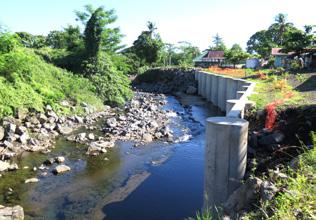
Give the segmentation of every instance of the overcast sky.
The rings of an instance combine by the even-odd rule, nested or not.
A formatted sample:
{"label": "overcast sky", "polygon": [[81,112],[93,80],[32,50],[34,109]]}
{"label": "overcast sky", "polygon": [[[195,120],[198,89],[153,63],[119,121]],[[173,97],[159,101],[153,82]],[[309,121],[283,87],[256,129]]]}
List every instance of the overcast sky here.
{"label": "overcast sky", "polygon": [[123,43],[129,46],[146,27],[147,20],[155,23],[164,42],[169,43],[176,43],[180,41],[187,41],[202,49],[207,48],[212,43],[212,38],[217,32],[222,37],[226,45],[230,46],[236,42],[245,48],[248,38],[257,31],[267,28],[274,20],[275,15],[279,13],[284,13],[288,15],[288,20],[294,23],[298,28],[302,28],[306,24],[316,24],[316,0],[88,0],[0,0],[0,23],[5,25],[12,31],[25,31],[35,34],[46,34],[53,30],[60,30],[68,24],[76,24],[74,10],[82,10],[84,5],[90,3],[97,7],[103,5],[106,9],[110,9],[114,8],[118,17],[116,24],[124,35]]}

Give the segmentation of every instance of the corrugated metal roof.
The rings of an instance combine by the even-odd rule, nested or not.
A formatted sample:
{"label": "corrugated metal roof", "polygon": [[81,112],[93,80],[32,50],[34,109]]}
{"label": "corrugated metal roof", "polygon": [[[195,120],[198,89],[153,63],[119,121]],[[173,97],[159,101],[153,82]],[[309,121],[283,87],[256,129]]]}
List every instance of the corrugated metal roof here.
{"label": "corrugated metal roof", "polygon": [[294,54],[294,52],[291,52],[287,53],[281,52],[282,48],[272,48],[271,51],[271,55],[275,56],[279,55],[280,56],[285,56]]}

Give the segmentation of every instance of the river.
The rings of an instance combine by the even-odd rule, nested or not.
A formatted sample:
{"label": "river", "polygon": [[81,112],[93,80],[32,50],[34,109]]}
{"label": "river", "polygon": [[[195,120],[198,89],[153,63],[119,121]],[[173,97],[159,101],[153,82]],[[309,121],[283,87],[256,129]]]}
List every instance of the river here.
{"label": "river", "polygon": [[[144,146],[134,147],[134,142],[118,142],[116,147],[106,154],[95,157],[85,155],[86,147],[80,144],[70,142],[61,137],[57,141],[54,150],[47,155],[36,153],[27,153],[19,157],[16,161],[21,169],[15,172],[11,172],[3,176],[0,181],[0,188],[2,192],[0,199],[0,204],[11,205],[20,204],[24,209],[26,219],[97,219],[134,220],[149,219],[180,220],[189,217],[194,217],[196,212],[202,207],[203,199],[204,153],[205,119],[210,116],[222,115],[218,109],[198,97],[188,96],[179,100],[171,96],[167,96],[167,103],[164,108],[173,111],[169,113],[170,121],[169,125],[177,139],[177,143],[158,142],[151,143]],[[55,177],[50,170],[31,171],[33,166],[38,167],[45,159],[61,155],[66,158],[65,163],[73,169],[69,172]],[[37,183],[25,184],[24,179],[36,176],[41,180]]]}

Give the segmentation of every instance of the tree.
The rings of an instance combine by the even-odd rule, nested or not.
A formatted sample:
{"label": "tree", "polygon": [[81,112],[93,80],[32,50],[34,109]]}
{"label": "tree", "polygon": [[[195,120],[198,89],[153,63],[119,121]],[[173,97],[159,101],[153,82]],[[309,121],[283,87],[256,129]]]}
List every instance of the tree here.
{"label": "tree", "polygon": [[275,17],[275,23],[270,26],[268,30],[269,30],[272,35],[273,39],[273,40],[278,46],[282,47],[285,41],[285,36],[286,32],[290,30],[294,27],[293,23],[287,22],[287,15],[280,13]]}
{"label": "tree", "polygon": [[153,23],[148,21],[147,26],[148,30],[147,31],[143,31],[134,42],[132,47],[132,51],[142,60],[144,64],[152,65],[154,63],[158,61],[160,52],[163,47],[163,43],[159,35],[155,32],[157,29]]}
{"label": "tree", "polygon": [[186,65],[191,66],[193,65],[193,60],[196,56],[200,54],[199,48],[195,46],[188,42],[182,41],[183,42],[179,42],[179,53],[178,53],[180,58],[178,64],[182,65]]}
{"label": "tree", "polygon": [[210,49],[214,50],[218,50],[225,51],[226,49],[226,47],[222,39],[219,35],[218,33],[214,36],[213,37],[213,41],[212,41],[215,46],[211,46]]}
{"label": "tree", "polygon": [[262,30],[255,33],[255,34],[251,36],[247,43],[247,52],[252,53],[256,53],[260,55],[261,57],[266,58],[269,56],[273,47],[278,46],[272,41],[272,37],[270,32],[266,30]]}
{"label": "tree", "polygon": [[33,35],[29,33],[25,32],[16,32],[16,33],[19,37],[21,44],[26,47],[31,48],[36,48],[36,49],[44,47],[45,45],[46,38],[44,36],[40,35]]}
{"label": "tree", "polygon": [[55,49],[59,49],[66,48],[66,46],[67,44],[65,35],[63,31],[59,31],[53,30],[55,31],[50,31],[46,38],[46,44],[50,47]]}
{"label": "tree", "polygon": [[106,10],[102,7],[95,9],[90,5],[86,5],[85,8],[86,11],[82,12],[76,11],[77,19],[81,21],[85,25],[84,36],[84,43],[87,57],[96,57],[101,50],[103,51],[112,53],[116,51],[121,48],[120,44],[122,35],[120,33],[120,28],[112,28],[108,27],[116,21],[117,17],[114,10]]}
{"label": "tree", "polygon": [[316,40],[314,34],[311,33],[312,29],[311,31],[310,27],[306,27],[305,30],[305,32],[300,30],[293,30],[289,32],[286,33],[286,36],[287,40],[284,44],[283,51],[288,52],[293,52],[300,53],[304,51],[304,49],[314,46]]}
{"label": "tree", "polygon": [[225,51],[225,58],[234,65],[234,69],[235,67],[235,65],[239,63],[239,62],[244,60],[248,58],[249,56],[248,54],[244,52],[240,46],[241,45],[235,44],[234,44],[230,50]]}

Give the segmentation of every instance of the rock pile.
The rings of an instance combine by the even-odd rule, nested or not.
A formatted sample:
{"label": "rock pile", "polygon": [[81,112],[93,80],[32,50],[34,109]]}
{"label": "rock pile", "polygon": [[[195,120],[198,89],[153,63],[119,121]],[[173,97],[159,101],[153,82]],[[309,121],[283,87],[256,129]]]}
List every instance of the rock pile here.
{"label": "rock pile", "polygon": [[143,91],[149,92],[169,94],[176,92],[185,92],[188,94],[196,94],[197,90],[197,83],[195,79],[195,69],[167,68],[157,68],[155,69],[151,69],[144,73],[138,76],[134,81],[135,86],[139,89]]}
{"label": "rock pile", "polygon": [[[59,116],[55,113],[50,105],[47,105],[44,112],[29,112],[25,110],[18,110],[16,116],[17,117],[6,117],[1,120],[0,125],[0,153],[1,159],[8,159],[24,151],[38,151],[47,152],[54,142],[54,138],[59,135],[63,135],[70,134],[77,127],[82,125],[83,123],[90,124],[94,123],[96,119],[104,116],[106,112],[93,113],[85,117],[81,117],[76,115],[69,117]],[[87,109],[91,112],[95,110],[91,106],[84,104]]]}
{"label": "rock pile", "polygon": [[167,113],[163,108],[163,105],[166,103],[164,95],[153,95],[149,93],[137,92],[134,98],[125,108],[124,114],[118,114],[113,117],[107,119],[103,130],[112,139],[131,140],[140,141],[145,143],[150,142],[155,139],[168,138],[172,138],[172,134],[167,125],[168,120]]}
{"label": "rock pile", "polygon": [[140,92],[136,92],[134,98],[125,106],[124,111],[116,111],[112,110],[112,114],[109,113],[101,130],[106,134],[102,137],[97,138],[98,140],[90,142],[87,140],[94,140],[96,138],[90,134],[82,133],[77,135],[74,139],[79,142],[87,141],[89,146],[87,154],[92,155],[97,155],[100,153],[106,153],[108,149],[114,147],[116,140],[131,140],[139,142],[141,144],[152,142],[153,140],[164,139],[168,141],[172,141],[172,133],[167,125],[168,121],[167,112],[163,109],[163,105],[166,103],[164,95],[155,95],[148,93]]}

